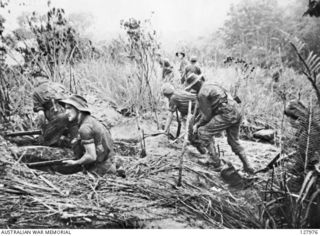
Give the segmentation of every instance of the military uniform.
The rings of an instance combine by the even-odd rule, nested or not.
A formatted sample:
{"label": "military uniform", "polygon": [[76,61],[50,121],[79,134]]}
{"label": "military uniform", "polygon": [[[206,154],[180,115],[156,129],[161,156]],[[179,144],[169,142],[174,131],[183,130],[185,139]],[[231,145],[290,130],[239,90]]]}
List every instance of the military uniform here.
{"label": "military uniform", "polygon": [[185,70],[188,65],[188,64],[187,60],[183,58],[180,63],[179,68],[180,76],[183,77]]}
{"label": "military uniform", "polygon": [[239,105],[232,99],[228,96],[226,90],[218,84],[210,83],[203,83],[200,76],[191,73],[187,79],[187,84],[190,84],[185,88],[188,90],[196,87],[197,84],[202,86],[198,87],[197,99],[199,111],[201,115],[199,120],[195,122],[198,128],[196,137],[190,135],[190,142],[199,149],[207,148],[216,166],[220,166],[221,162],[215,151],[213,138],[215,133],[226,130],[228,143],[235,154],[238,155],[243,164],[245,172],[252,173],[255,171],[251,168],[239,139],[240,126],[242,119]]}
{"label": "military uniform", "polygon": [[[107,174],[116,174],[117,172],[115,162],[115,154],[113,148],[113,144],[109,130],[99,121],[90,115],[91,113],[88,107],[87,102],[84,98],[78,95],[73,95],[66,99],[61,101],[62,104],[67,104],[75,108],[79,112],[74,120],[78,122],[78,134],[77,138],[72,141],[73,145],[73,150],[77,160],[84,158],[85,160],[86,150],[85,146],[90,144],[94,144],[96,157],[94,161],[89,157],[90,163],[86,163],[87,160],[80,162],[78,161],[79,164],[72,164],[72,166],[76,172],[80,166],[84,167],[88,171],[93,172],[100,176]],[[66,113],[68,114],[68,109]]]}
{"label": "military uniform", "polygon": [[182,117],[186,116],[188,113],[188,107],[190,99],[192,102],[192,110],[194,109],[196,101],[196,95],[185,91],[180,90],[182,91],[174,91],[174,92],[170,98],[169,101],[169,111],[173,112],[178,111],[179,111]]}
{"label": "military uniform", "polygon": [[48,81],[42,81],[35,89],[35,90],[33,94],[34,112],[38,112],[42,110],[43,110],[48,121],[49,121],[53,120],[56,116],[62,112],[63,112],[63,107],[57,103],[55,102],[62,99],[69,94],[67,92],[63,85],[54,82]]}
{"label": "military uniform", "polygon": [[160,59],[160,64],[162,68],[162,79],[167,82],[172,82],[173,76],[173,68],[168,59],[162,59],[161,61]]}
{"label": "military uniform", "polygon": [[226,129],[228,143],[231,147],[233,152],[236,154],[243,152],[244,150],[239,141],[239,137],[240,125],[242,120],[242,116],[239,109],[240,109],[238,105],[233,99],[229,99],[224,89],[217,85],[213,84],[207,84],[205,83],[202,87],[197,96],[198,101],[199,105],[199,109],[201,113],[201,117],[198,122],[199,126],[198,131],[198,135],[200,139],[205,145],[210,142],[214,134],[222,131]]}
{"label": "military uniform", "polygon": [[[77,132],[77,128],[75,123],[69,122],[67,118],[62,105],[57,102],[68,96],[68,92],[62,84],[57,83],[47,80],[46,80],[39,83],[35,90],[33,94],[33,102],[34,106],[33,108],[34,112],[43,111],[48,122],[48,127],[52,126],[50,136],[46,135],[43,136],[43,143],[46,145],[53,146],[70,147],[69,139],[62,140],[58,140],[63,136],[69,136],[70,140],[75,136]],[[54,127],[57,130],[52,130]]]}
{"label": "military uniform", "polygon": [[197,75],[200,75],[202,72],[200,68],[200,67],[195,64],[190,64],[186,66],[183,74],[181,79],[181,83],[184,84],[186,79],[189,75],[193,73]]}
{"label": "military uniform", "polygon": [[[80,121],[78,135],[79,140],[82,145],[91,144],[92,142],[95,146],[96,152],[97,157],[95,162],[84,165],[84,166],[88,171],[95,172],[99,175],[102,176],[106,174],[116,174],[116,167],[114,163],[114,156],[115,154],[113,148],[113,144],[109,130],[100,122],[91,116],[86,114]],[[75,153],[77,158],[81,158],[84,154],[84,148],[82,148],[82,152]]]}

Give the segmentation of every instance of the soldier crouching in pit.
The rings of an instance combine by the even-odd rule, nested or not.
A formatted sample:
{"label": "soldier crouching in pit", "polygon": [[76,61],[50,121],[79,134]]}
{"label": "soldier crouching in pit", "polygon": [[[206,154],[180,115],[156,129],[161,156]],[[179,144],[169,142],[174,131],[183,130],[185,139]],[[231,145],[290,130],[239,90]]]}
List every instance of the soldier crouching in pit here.
{"label": "soldier crouching in pit", "polygon": [[37,114],[36,121],[38,127],[42,129],[42,135],[39,141],[41,145],[42,144],[49,146],[69,147],[72,137],[66,137],[75,135],[77,131],[74,123],[68,121],[63,107],[59,103],[59,101],[69,96],[69,94],[66,89],[62,84],[50,81],[47,77],[43,76],[38,76],[34,79],[36,80],[36,85],[35,89],[33,93],[33,111]]}
{"label": "soldier crouching in pit", "polygon": [[64,105],[69,122],[77,121],[78,127],[78,139],[71,142],[74,143],[79,142],[82,149],[73,149],[77,159],[75,160],[65,160],[64,163],[67,166],[75,167],[75,169],[82,167],[86,170],[99,176],[102,176],[106,174],[117,174],[123,177],[124,171],[120,169],[116,170],[115,157],[113,146],[113,142],[109,130],[100,122],[90,115],[91,113],[88,107],[87,102],[84,98],[78,95],[73,95],[66,99],[59,102]]}
{"label": "soldier crouching in pit", "polygon": [[67,97],[68,95],[67,91],[63,85],[61,84],[50,81],[44,76],[37,76],[36,79],[36,87],[33,94],[33,106],[34,104],[33,110],[37,113],[38,125],[41,126],[48,122],[54,120],[59,114],[64,113],[64,109],[58,103],[58,101],[63,99]]}
{"label": "soldier crouching in pit", "polygon": [[254,171],[250,165],[243,147],[240,143],[239,136],[240,126],[242,119],[239,106],[236,102],[227,95],[226,90],[219,85],[209,82],[205,83],[199,75],[193,73],[188,76],[186,82],[187,84],[186,91],[193,89],[197,92],[197,105],[201,114],[201,118],[194,123],[192,130],[193,134],[190,138],[190,143],[197,147],[201,146],[207,149],[210,155],[206,163],[211,164],[216,168],[221,167],[221,161],[215,150],[214,143],[214,134],[221,131],[226,130],[227,136],[227,141],[233,151],[240,159],[243,164],[244,171],[248,173],[253,173]]}

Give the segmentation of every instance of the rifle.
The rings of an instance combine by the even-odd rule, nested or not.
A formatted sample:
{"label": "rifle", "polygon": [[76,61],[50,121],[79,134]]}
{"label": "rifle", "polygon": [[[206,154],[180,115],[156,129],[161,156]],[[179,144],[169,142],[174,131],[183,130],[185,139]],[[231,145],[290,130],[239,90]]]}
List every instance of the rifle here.
{"label": "rifle", "polygon": [[63,161],[69,160],[67,159],[63,159],[61,160],[57,160],[47,161],[35,162],[29,163],[26,165],[30,168],[34,168],[50,166],[59,166],[64,165]]}
{"label": "rifle", "polygon": [[49,123],[44,125],[42,129],[41,130],[23,131],[7,133],[6,132],[5,137],[15,137],[27,135],[39,135],[43,136],[44,144],[49,146],[59,142],[60,138],[67,129],[69,124],[67,116],[63,113],[57,116],[54,120],[49,121]]}
{"label": "rifle", "polygon": [[11,132],[5,133],[5,135],[3,136],[8,137],[14,137],[28,135],[42,135],[43,131],[42,133],[42,130],[33,130],[31,131],[27,131]]}

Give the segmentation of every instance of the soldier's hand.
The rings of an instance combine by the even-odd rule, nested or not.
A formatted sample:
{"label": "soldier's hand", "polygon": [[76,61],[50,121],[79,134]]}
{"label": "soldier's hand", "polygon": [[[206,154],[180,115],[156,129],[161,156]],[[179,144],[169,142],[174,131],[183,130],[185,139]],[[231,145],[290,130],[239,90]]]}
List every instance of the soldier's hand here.
{"label": "soldier's hand", "polygon": [[193,128],[193,132],[192,132],[194,135],[197,134],[198,130],[198,125],[194,125]]}
{"label": "soldier's hand", "polygon": [[63,164],[65,164],[65,166],[70,166],[77,165],[78,164],[76,160],[65,160],[64,159]]}
{"label": "soldier's hand", "polygon": [[45,114],[43,110],[40,110],[37,115],[36,122],[37,126],[41,128],[45,125],[46,121],[46,119]]}

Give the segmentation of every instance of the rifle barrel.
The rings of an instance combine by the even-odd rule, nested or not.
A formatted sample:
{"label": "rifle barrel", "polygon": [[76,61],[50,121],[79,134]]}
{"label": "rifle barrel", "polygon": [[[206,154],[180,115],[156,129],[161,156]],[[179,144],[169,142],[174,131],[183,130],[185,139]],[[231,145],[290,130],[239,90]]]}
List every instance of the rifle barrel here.
{"label": "rifle barrel", "polygon": [[63,159],[61,160],[45,161],[37,162],[27,163],[27,165],[29,168],[40,167],[50,166],[59,165],[64,165],[63,162],[64,161],[68,159]]}
{"label": "rifle barrel", "polygon": [[28,135],[37,135],[42,134],[42,131],[40,130],[34,130],[30,131],[22,131],[16,132],[6,133],[5,136],[8,137],[14,137]]}

